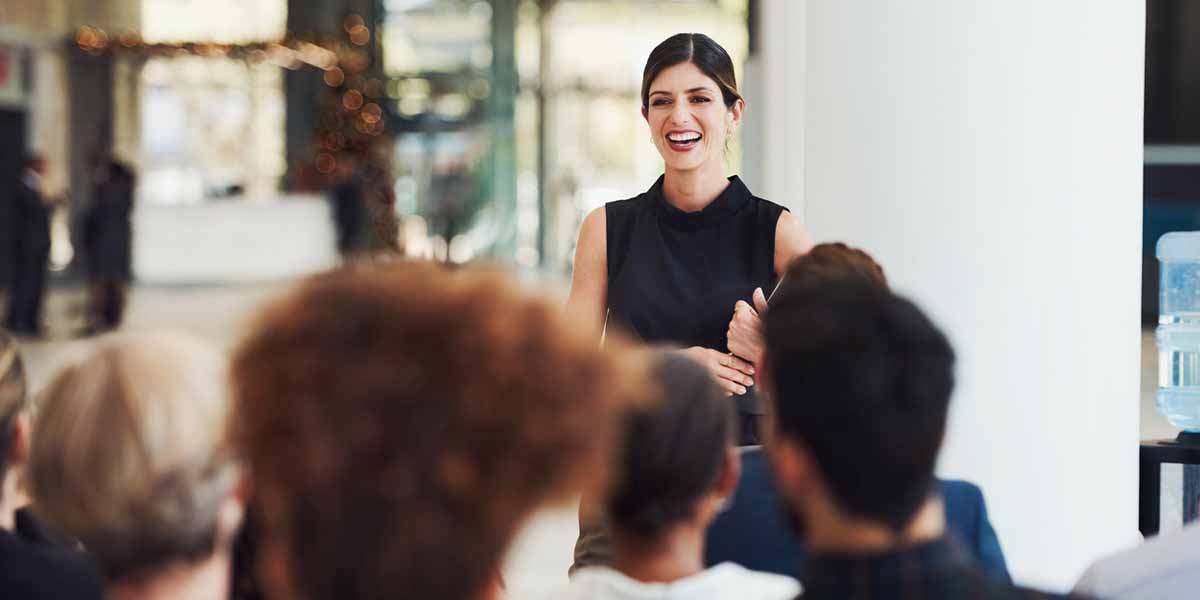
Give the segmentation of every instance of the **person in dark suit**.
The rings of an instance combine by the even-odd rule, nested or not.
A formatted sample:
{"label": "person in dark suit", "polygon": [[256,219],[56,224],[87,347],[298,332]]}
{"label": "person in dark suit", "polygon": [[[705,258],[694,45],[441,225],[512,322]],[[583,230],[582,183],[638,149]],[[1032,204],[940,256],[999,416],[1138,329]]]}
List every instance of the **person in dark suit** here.
{"label": "person in dark suit", "polygon": [[84,219],[84,237],[86,265],[90,288],[89,309],[89,331],[95,332],[117,328],[122,319],[128,285],[132,274],[132,229],[131,220],[134,203],[135,175],[126,165],[114,160],[105,160],[96,170],[92,203]]}
{"label": "person in dark suit", "polygon": [[44,528],[24,506],[27,502],[20,485],[29,453],[30,433],[30,406],[23,366],[15,341],[0,329],[0,598],[75,600],[101,600],[103,585],[99,572],[88,557],[62,544]]}
{"label": "person in dark suit", "polygon": [[13,269],[6,326],[13,334],[40,335],[42,308],[51,242],[50,231],[50,222],[53,206],[44,196],[42,183],[46,165],[42,157],[35,154],[25,160],[21,179],[13,196],[14,200],[13,211],[15,236]]}
{"label": "person in dark suit", "polygon": [[[769,467],[760,447],[748,447],[742,453],[743,474],[729,508],[716,519],[709,528],[705,562],[710,565],[732,562],[752,570],[776,573],[804,580],[807,551],[782,506],[771,479]],[[999,541],[988,517],[982,491],[972,483],[956,480],[938,480],[937,487],[945,511],[946,527],[964,546],[973,559],[984,571],[1006,581],[1010,577]]]}
{"label": "person in dark suit", "polygon": [[351,156],[346,156],[340,162],[338,168],[338,179],[331,191],[330,199],[338,252],[344,260],[349,260],[362,251],[364,247],[367,220],[366,191],[364,179],[360,171],[357,159]]}

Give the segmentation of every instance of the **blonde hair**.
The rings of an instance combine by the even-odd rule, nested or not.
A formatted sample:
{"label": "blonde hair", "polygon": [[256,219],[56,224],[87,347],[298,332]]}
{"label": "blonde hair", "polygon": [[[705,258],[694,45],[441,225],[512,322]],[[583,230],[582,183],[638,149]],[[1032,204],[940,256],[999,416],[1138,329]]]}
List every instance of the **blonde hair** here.
{"label": "blonde hair", "polygon": [[158,333],[116,337],[104,341],[83,361],[64,368],[53,379],[39,400],[28,477],[36,508],[46,518],[81,541],[94,555],[109,581],[134,579],[179,561],[194,561],[210,556],[215,548],[219,510],[237,484],[237,468],[226,448],[225,432],[228,406],[226,361],[209,347],[183,335]]}

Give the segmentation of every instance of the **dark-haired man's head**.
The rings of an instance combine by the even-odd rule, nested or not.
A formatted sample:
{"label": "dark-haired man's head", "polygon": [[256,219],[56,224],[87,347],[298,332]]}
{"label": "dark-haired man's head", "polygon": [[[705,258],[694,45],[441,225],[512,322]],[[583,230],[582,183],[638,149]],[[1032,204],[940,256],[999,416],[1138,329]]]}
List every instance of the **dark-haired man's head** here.
{"label": "dark-haired man's head", "polygon": [[17,495],[17,483],[20,478],[20,471],[28,458],[29,444],[29,424],[27,384],[22,360],[15,339],[5,331],[0,330],[0,529],[11,529],[13,514],[21,500]]}
{"label": "dark-haired man's head", "polygon": [[621,463],[606,499],[606,511],[616,537],[618,555],[626,542],[643,546],[651,546],[680,526],[693,526],[701,532],[715,516],[735,488],[740,468],[734,445],[734,415],[732,406],[700,365],[677,353],[662,352],[650,371],[658,392],[656,400],[633,409],[627,414],[618,451]]}
{"label": "dark-haired man's head", "polygon": [[811,544],[819,545],[814,528],[834,524],[866,526],[888,541],[901,540],[928,502],[953,384],[954,353],[944,334],[912,303],[891,293],[877,279],[843,271],[789,278],[773,299],[766,321],[765,379],[770,398],[769,450],[779,489],[807,527]]}

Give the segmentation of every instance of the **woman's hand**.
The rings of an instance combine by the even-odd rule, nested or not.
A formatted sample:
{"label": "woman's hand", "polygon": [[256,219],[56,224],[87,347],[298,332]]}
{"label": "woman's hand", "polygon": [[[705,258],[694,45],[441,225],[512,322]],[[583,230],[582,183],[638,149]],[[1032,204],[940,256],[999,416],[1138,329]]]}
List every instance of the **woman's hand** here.
{"label": "woman's hand", "polygon": [[746,393],[748,387],[754,384],[753,376],[755,368],[751,364],[735,356],[707,348],[696,346],[681,351],[707,369],[721,388],[729,395],[741,395]]}
{"label": "woman's hand", "polygon": [[761,359],[765,345],[761,316],[767,309],[767,300],[761,288],[756,288],[753,294],[754,308],[744,301],[739,300],[735,305],[734,313],[727,331],[727,345],[731,353],[756,365]]}

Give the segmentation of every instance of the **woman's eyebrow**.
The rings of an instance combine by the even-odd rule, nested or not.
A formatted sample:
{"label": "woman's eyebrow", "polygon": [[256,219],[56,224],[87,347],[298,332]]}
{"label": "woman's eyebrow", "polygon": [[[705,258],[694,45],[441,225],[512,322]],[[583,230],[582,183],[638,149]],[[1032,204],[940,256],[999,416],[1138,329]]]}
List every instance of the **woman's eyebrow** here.
{"label": "woman's eyebrow", "polygon": [[[703,86],[701,87],[696,87],[686,90],[685,93],[694,93],[703,91],[707,91],[709,92],[713,91],[711,87]],[[650,91],[649,96],[653,96],[659,94],[670,95],[670,92],[663,90]]]}

